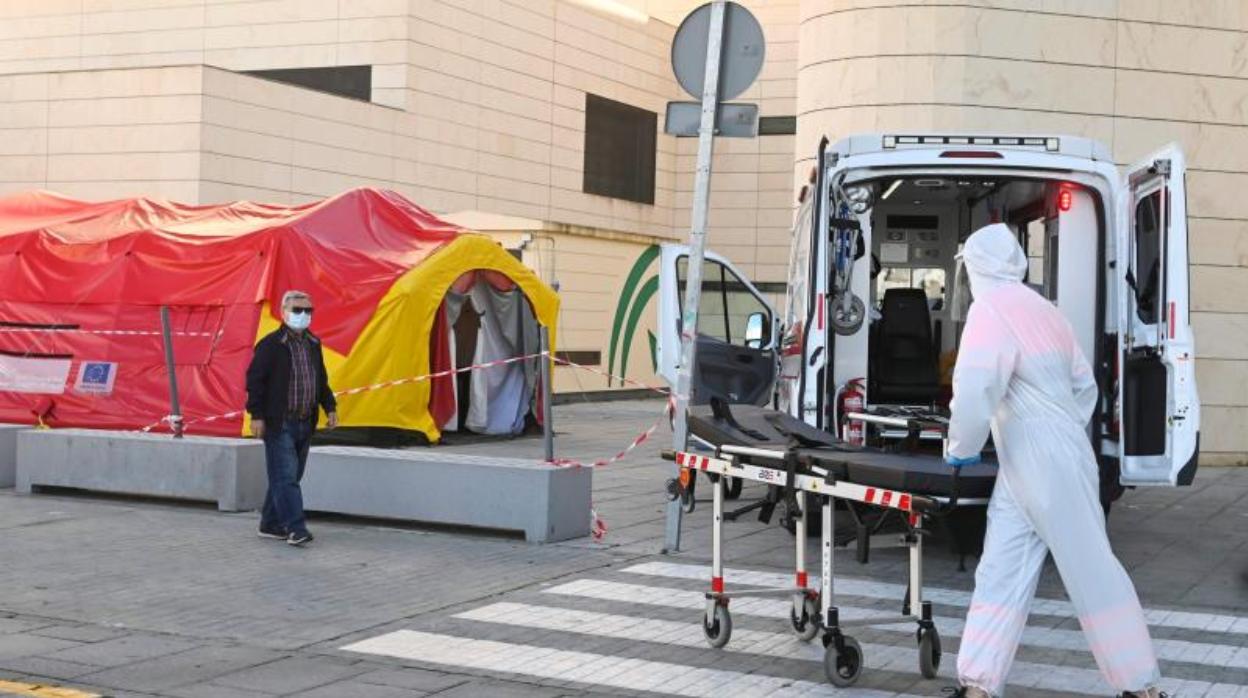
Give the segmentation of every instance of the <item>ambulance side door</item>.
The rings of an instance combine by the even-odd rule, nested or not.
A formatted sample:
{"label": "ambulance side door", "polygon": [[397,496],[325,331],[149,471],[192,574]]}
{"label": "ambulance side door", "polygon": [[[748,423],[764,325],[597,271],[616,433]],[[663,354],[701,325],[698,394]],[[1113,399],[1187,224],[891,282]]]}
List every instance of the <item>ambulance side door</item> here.
{"label": "ambulance side door", "polygon": [[[761,293],[728,261],[708,251],[705,255],[702,292],[699,304],[697,347],[691,404],[705,404],[713,397],[722,397],[733,403],[763,405],[771,401],[777,372],[777,314]],[[661,249],[658,358],[659,372],[671,386],[675,386],[681,358],[680,328],[689,258],[688,247],[679,245],[664,245]]]}
{"label": "ambulance side door", "polygon": [[1188,242],[1184,156],[1178,145],[1170,145],[1128,169],[1118,212],[1116,277],[1118,281],[1118,380],[1117,411],[1120,427],[1121,484],[1128,485],[1189,485],[1194,477],[1199,453],[1200,405],[1196,387],[1194,342],[1189,314]]}

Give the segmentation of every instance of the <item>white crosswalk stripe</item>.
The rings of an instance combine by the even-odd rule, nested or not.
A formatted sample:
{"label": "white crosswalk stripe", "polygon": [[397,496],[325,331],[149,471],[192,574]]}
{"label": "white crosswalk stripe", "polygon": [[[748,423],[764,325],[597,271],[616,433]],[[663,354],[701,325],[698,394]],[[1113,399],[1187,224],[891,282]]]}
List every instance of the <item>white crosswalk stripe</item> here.
{"label": "white crosswalk stripe", "polygon": [[[578,580],[544,589],[544,593],[597,599],[605,601],[684,609],[696,613],[702,613],[706,602],[703,592],[598,580]],[[1228,666],[1211,660],[1228,655],[1235,666],[1248,661],[1248,648],[1177,641],[1154,641],[1159,648],[1166,648],[1168,653],[1181,655],[1194,648],[1206,652],[1197,659],[1195,653],[1173,660],[1195,663],[1206,663],[1212,666]],[[1023,643],[1029,646],[1086,653],[1086,645],[1080,632],[1028,627]],[[733,599],[731,607],[732,613],[780,620],[788,617],[790,601],[771,598],[750,598]],[[913,638],[914,622],[898,622],[879,610],[849,606],[838,606],[843,622],[880,618],[885,620],[873,627],[879,630],[894,630]],[[962,620],[937,616],[934,621],[942,637],[959,637],[963,626]],[[1045,672],[1037,671],[1037,680],[1043,679]],[[1203,690],[1207,690],[1211,684],[1201,683]],[[1188,686],[1188,690],[1196,690],[1198,686]],[[1016,669],[1025,670],[1021,663]],[[1032,682],[1023,685],[1036,685]]]}
{"label": "white crosswalk stripe", "polygon": [[[873,688],[836,689],[821,682],[785,678],[781,668],[757,669],[760,657],[815,663],[824,661],[821,643],[801,643],[787,630],[790,601],[782,596],[733,598],[730,612],[739,619],[730,643],[723,651],[707,648],[700,623],[705,604],[706,567],[655,561],[625,568],[623,573],[654,582],[642,584],[590,577],[577,579],[453,615],[455,631],[402,630],[348,645],[343,650],[488,673],[521,675],[543,682],[572,682],[596,689],[643,691],[680,696],[753,696],[777,698],[804,696],[895,697],[894,693]],[[1215,682],[1214,670],[1248,671],[1248,648],[1216,641],[1238,631],[1239,616],[1153,610],[1154,625],[1215,633],[1209,642],[1167,639],[1154,640],[1162,661],[1184,663],[1187,675],[1204,680],[1166,679],[1161,687],[1177,697],[1248,698],[1248,686]],[[1008,682],[1012,688],[1031,688],[1064,695],[1109,695],[1111,691],[1095,668],[1079,630],[1028,626],[1022,644],[1035,651],[1015,663]],[[863,646],[866,672],[919,679],[914,621],[899,617],[900,603],[894,610],[840,605],[842,621],[869,620],[875,635]],[[900,600],[904,586],[837,577],[837,593],[865,599]],[[793,583],[786,574],[727,569],[728,585],[783,588]],[[925,597],[948,607],[966,607],[970,594],[949,589],[930,589]],[[954,682],[956,655],[945,652],[938,680],[931,682],[931,694]],[[965,624],[960,617],[934,618],[943,638],[959,638]],[[488,627],[511,627],[511,643],[456,635],[490,636]],[[1041,613],[1069,617],[1068,602],[1043,600]],[[928,693],[925,683],[884,681],[896,689]],[[664,661],[668,655],[655,647],[679,648],[682,661]],[[763,617],[775,623],[775,630],[758,630],[761,626],[745,617]],[[638,658],[634,651],[643,642],[655,660]],[[598,642],[593,653],[573,649],[590,640]],[[676,609],[689,614],[678,618],[657,609]],[[610,608],[583,609],[595,602],[608,602]],[[1209,666],[1209,676],[1190,665]],[[737,658],[750,665],[737,672]],[[526,644],[529,637],[540,637],[539,644]]]}
{"label": "white crosswalk stripe", "polygon": [[[1159,609],[1144,609],[1149,626],[1248,635],[1248,617]],[[900,601],[904,597],[906,586],[846,577],[836,575],[835,580],[835,592],[840,594]],[[631,566],[622,571],[632,574],[690,580],[709,581],[709,566],[661,562],[651,562]],[[793,575],[728,568],[724,571],[727,584],[740,584],[782,588],[794,584]],[[971,603],[971,593],[962,591],[924,587],[924,599],[938,604],[966,608]],[[1066,618],[1075,618],[1075,613],[1069,601],[1036,598],[1031,613]],[[812,574],[810,585],[817,588],[818,578]]]}
{"label": "white crosswalk stripe", "polygon": [[400,630],[342,647],[346,651],[487,671],[518,674],[543,679],[577,682],[616,689],[647,691],[694,698],[750,697],[783,698],[814,698],[820,696],[844,698],[917,698],[912,696],[867,689],[839,690],[827,685],[717,669],[696,668],[672,663],[623,658],[592,653],[467,638],[418,631]]}
{"label": "white crosswalk stripe", "polygon": [[[1248,669],[1248,647],[1224,644],[1168,639],[1153,639],[1158,659],[1227,668]],[[1021,643],[1027,646],[1083,652],[1089,650],[1082,631],[1027,626]],[[626,573],[686,580],[709,581],[709,573],[705,567],[667,563],[648,563],[623,569]],[[837,579],[836,593],[866,598],[883,598],[896,601],[905,592],[904,587],[886,588],[894,585]],[[779,588],[790,585],[791,581],[778,574],[745,570],[725,570],[730,589],[732,583]],[[961,637],[965,619],[938,616],[933,619],[944,637]],[[879,613],[838,604],[843,613],[853,614],[845,617],[862,617]],[[913,623],[879,626],[883,629],[913,632]],[[766,605],[766,613],[773,616],[783,612],[784,605]],[[925,589],[925,599],[934,600],[931,595],[961,593],[937,589],[930,592]],[[896,595],[885,593],[896,590]],[[948,603],[952,606],[966,605]]]}
{"label": "white crosswalk stripe", "polygon": [[[456,618],[482,622],[688,647],[705,647],[701,626],[696,623],[684,623],[630,616],[503,602],[457,614]],[[1093,695],[1113,693],[1096,670],[1064,667],[1058,676],[1049,665],[1018,661],[1013,668],[1011,685]],[[743,629],[734,632],[728,649],[735,652],[817,662],[823,660],[823,647],[818,643],[802,643],[790,634]],[[918,665],[918,651],[904,647],[863,643],[864,662],[868,668],[912,673]],[[1185,695],[1209,695],[1210,690],[1231,688],[1238,692],[1240,687],[1199,682],[1168,681],[1162,688],[1175,693],[1182,689]],[[956,678],[956,654],[946,652],[938,674],[951,680]],[[912,637],[913,625],[906,628]]]}

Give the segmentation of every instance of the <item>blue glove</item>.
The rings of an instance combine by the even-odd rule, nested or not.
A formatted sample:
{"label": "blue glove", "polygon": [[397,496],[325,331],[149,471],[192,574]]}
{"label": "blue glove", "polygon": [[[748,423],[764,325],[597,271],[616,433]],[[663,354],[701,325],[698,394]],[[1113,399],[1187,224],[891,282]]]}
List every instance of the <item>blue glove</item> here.
{"label": "blue glove", "polygon": [[961,458],[950,456],[946,458],[946,463],[955,468],[960,468],[964,466],[979,464],[982,460],[981,455],[977,453],[973,456]]}

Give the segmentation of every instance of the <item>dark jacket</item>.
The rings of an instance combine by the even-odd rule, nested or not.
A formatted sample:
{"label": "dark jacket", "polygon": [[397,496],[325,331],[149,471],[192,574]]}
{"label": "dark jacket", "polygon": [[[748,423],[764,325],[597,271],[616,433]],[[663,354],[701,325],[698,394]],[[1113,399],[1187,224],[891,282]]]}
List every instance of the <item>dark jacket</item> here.
{"label": "dark jacket", "polygon": [[[286,344],[288,340],[287,329],[283,326],[260,340],[255,347],[253,358],[246,373],[247,399],[246,409],[253,419],[260,419],[275,425],[283,422],[288,414],[289,386],[292,361],[290,351]],[[336,402],[328,382],[320,340],[310,333],[306,333],[313,367],[316,372],[317,404],[328,413],[336,411]],[[312,416],[314,423],[317,415]]]}

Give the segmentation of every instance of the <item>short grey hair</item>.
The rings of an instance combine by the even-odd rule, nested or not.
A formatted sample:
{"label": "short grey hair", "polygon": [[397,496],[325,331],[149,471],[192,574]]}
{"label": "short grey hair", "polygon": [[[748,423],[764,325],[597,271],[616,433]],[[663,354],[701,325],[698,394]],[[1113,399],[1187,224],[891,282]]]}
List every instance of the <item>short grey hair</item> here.
{"label": "short grey hair", "polygon": [[311,301],[311,297],[308,293],[298,290],[288,290],[283,295],[280,307],[285,308],[295,301],[302,300]]}

